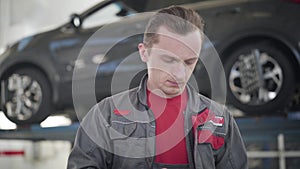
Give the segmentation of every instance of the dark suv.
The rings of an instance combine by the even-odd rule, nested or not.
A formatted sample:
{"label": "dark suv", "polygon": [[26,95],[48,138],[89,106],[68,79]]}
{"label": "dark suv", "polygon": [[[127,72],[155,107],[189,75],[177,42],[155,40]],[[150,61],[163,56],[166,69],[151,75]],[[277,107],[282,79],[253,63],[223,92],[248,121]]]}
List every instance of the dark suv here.
{"label": "dark suv", "polygon": [[[96,72],[95,89],[96,96],[98,101],[111,94],[111,81],[117,66],[129,55],[137,52],[137,44],[143,40],[141,33],[119,41],[109,52],[103,50],[114,43],[116,37],[121,37],[129,31],[142,33],[151,14],[136,14],[144,11],[153,10],[170,5],[162,1],[147,1],[142,5],[135,5],[129,1],[114,1],[104,1],[87,10],[81,14],[73,14],[69,22],[53,30],[25,38],[8,48],[0,57],[1,97],[1,108],[9,119],[18,124],[39,123],[51,114],[73,108],[72,93],[72,74],[75,66],[91,67],[88,65],[100,65]],[[198,0],[198,2],[190,1],[178,1],[177,3],[189,8],[194,9],[199,12],[206,22],[205,33],[219,54],[225,70],[227,87],[227,103],[236,107],[249,115],[256,114],[271,114],[285,110],[294,97],[294,93],[299,87],[300,41],[300,31],[296,31],[300,28],[300,0]],[[200,61],[194,73],[200,92],[210,97],[211,89],[207,74]],[[100,12],[106,11],[114,14],[116,21],[112,24],[104,37],[89,39],[101,26],[95,26],[93,21],[106,19],[107,15]],[[118,70],[124,75],[139,71],[145,66],[139,59],[133,59],[135,63]],[[143,73],[138,73],[131,82],[130,87],[136,86]],[[84,45],[87,53],[85,59],[76,59]],[[88,81],[93,77],[83,76],[81,82]],[[119,91],[124,89],[120,87]]]}

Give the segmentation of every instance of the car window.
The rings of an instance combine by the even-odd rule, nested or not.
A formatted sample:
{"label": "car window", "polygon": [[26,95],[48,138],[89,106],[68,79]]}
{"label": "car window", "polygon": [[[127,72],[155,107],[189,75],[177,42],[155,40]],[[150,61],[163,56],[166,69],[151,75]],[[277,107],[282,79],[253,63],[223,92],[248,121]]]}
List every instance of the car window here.
{"label": "car window", "polygon": [[[117,21],[123,17],[124,16],[118,16],[117,14],[122,11],[122,5],[119,3],[113,3],[95,12],[91,15],[84,19],[83,23],[82,24],[82,28],[85,29],[91,28],[102,25]],[[126,15],[129,15],[134,13],[134,11],[128,11]]]}

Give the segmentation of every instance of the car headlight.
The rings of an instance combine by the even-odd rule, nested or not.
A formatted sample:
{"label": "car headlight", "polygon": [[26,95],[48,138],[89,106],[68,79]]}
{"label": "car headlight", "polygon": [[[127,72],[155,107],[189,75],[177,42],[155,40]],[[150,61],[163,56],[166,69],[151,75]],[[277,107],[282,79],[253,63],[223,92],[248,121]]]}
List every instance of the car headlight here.
{"label": "car headlight", "polygon": [[0,55],[2,55],[8,48],[8,46],[4,47],[0,47]]}
{"label": "car headlight", "polygon": [[4,53],[7,53],[8,49],[9,51],[10,46],[8,45],[5,47],[0,47],[0,64],[6,56],[4,55],[8,55]]}

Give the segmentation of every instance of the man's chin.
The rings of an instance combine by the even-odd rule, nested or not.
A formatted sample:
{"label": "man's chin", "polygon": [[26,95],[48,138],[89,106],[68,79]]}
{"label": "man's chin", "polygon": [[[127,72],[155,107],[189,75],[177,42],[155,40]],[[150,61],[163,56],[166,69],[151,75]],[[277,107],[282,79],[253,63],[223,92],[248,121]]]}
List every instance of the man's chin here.
{"label": "man's chin", "polygon": [[182,88],[171,88],[173,89],[169,89],[164,92],[165,93],[167,97],[172,98],[170,97],[175,97],[181,94],[182,94],[183,90],[180,89]]}

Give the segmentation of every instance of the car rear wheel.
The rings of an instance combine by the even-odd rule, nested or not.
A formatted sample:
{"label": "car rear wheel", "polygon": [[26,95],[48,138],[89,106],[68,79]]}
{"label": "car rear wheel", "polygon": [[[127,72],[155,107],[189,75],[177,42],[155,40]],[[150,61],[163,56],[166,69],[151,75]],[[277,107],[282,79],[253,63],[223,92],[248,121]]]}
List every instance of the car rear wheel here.
{"label": "car rear wheel", "polygon": [[287,55],[277,47],[268,42],[262,42],[260,43],[246,44],[235,49],[228,57],[225,63],[225,69],[227,78],[228,94],[228,102],[239,109],[248,114],[270,114],[280,112],[285,108],[292,97],[294,90],[294,71]]}
{"label": "car rear wheel", "polygon": [[40,71],[33,69],[25,68],[21,68],[23,69],[18,69],[7,75],[5,79],[1,83],[1,93],[3,93],[2,98],[3,109],[5,114],[8,119],[15,123],[19,125],[39,123],[43,121],[51,112],[52,108],[51,103],[51,93],[50,86],[46,78]]}

